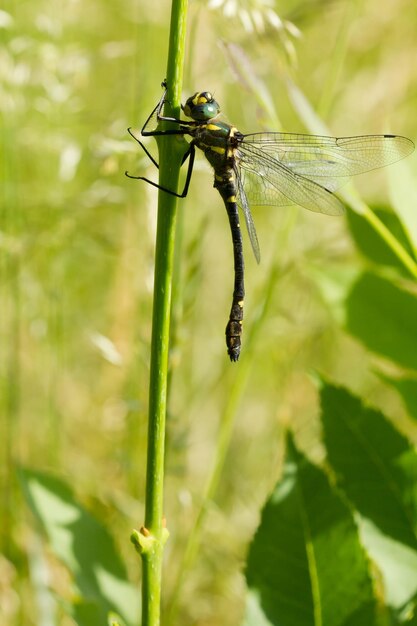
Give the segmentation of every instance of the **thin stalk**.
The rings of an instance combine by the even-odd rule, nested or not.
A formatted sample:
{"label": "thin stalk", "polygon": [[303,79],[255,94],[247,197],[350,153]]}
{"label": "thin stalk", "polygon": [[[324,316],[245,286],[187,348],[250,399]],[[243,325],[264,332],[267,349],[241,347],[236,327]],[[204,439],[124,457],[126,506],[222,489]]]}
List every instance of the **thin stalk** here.
{"label": "thin stalk", "polygon": [[[148,437],[145,509],[145,523],[139,532],[133,531],[132,540],[142,556],[143,569],[142,586],[142,626],[160,626],[160,609],[163,547],[168,534],[163,523],[164,450],[167,401],[167,386],[170,318],[177,198],[160,191],[158,201],[152,333],[150,372]],[[169,48],[167,68],[168,98],[170,104],[166,103],[164,113],[179,117],[186,30],[187,0],[173,0],[172,5]],[[159,152],[159,184],[173,190],[177,190],[182,153],[180,142],[162,137],[158,142]]]}

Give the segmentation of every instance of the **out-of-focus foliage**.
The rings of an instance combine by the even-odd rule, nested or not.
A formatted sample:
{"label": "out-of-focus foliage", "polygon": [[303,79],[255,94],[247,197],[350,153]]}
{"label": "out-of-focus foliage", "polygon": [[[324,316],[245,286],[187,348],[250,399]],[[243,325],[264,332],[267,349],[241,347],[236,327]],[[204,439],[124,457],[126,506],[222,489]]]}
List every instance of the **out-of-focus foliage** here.
{"label": "out-of-focus foliage", "polygon": [[416,487],[417,457],[415,446],[380,412],[366,407],[354,396],[343,389],[324,383],[321,393],[321,419],[331,475],[308,462],[290,440],[282,477],[263,510],[261,522],[250,548],[246,576],[250,592],[248,596],[246,625],[264,624],[298,626],[322,623],[328,625],[382,626],[388,621],[393,624],[408,623],[415,607],[414,600],[417,589]]}
{"label": "out-of-focus foliage", "polygon": [[[128,539],[132,528],[142,524],[146,441],[146,422],[156,202],[155,190],[124,177],[124,170],[154,177],[154,167],[126,133],[127,126],[139,128],[158,99],[165,72],[170,6],[168,1],[110,3],[97,0],[6,2],[0,9],[1,218],[0,227],[1,282],[0,433],[1,498],[0,619],[10,625],[74,624],[64,606],[73,601],[72,576],[40,538],[35,521],[22,501],[14,468],[21,464],[64,476],[84,506],[112,532],[132,584],[139,585],[141,567]],[[228,363],[224,343],[224,330],[233,283],[231,242],[225,212],[204,159],[199,157],[187,200],[181,201],[175,292],[165,508],[171,538],[167,544],[163,598],[167,624],[173,598],[177,598],[177,623],[234,626],[243,618],[245,599],[242,567],[248,544],[259,522],[259,511],[281,473],[283,427],[290,425],[303,455],[317,463],[326,456],[320,433],[318,397],[308,373],[316,369],[381,409],[415,441],[416,425],[409,419],[416,371],[403,371],[414,364],[371,340],[372,332],[397,320],[396,331],[405,343],[412,341],[402,320],[364,317],[370,306],[366,284],[380,284],[415,303],[415,279],[370,235],[368,251],[366,229],[351,220],[331,218],[292,208],[254,210],[263,261],[257,267],[247,248],[246,349],[237,365]],[[334,135],[395,132],[416,139],[417,90],[415,73],[417,14],[408,1],[254,2],[190,2],[188,55],[184,79],[184,98],[199,89],[213,90],[226,117],[246,133],[273,127],[302,133],[305,128],[286,91],[289,79],[302,91]],[[383,219],[411,255],[416,254],[412,200],[416,187],[416,156],[389,171],[362,176],[357,185],[364,198],[376,209],[395,207],[399,220]],[[178,589],[183,557],[217,447],[217,433],[230,406],[236,418],[232,441],[212,505],[208,506],[196,555]],[[243,51],[247,64],[241,70],[229,45]],[[249,340],[259,318],[255,342]],[[156,145],[150,141],[147,145],[156,156]],[[383,315],[376,303],[374,316]]]}
{"label": "out-of-focus foliage", "polygon": [[262,611],[270,624],[287,624],[293,626],[308,624],[355,624],[365,626],[377,624],[377,602],[372,590],[372,579],[366,554],[361,544],[352,514],[348,506],[332,488],[325,474],[306,460],[296,449],[291,440],[282,478],[262,512],[262,520],[251,546],[248,559],[246,577],[251,590],[247,623],[254,626],[259,622],[250,615],[253,611],[252,603],[259,603],[258,611]]}
{"label": "out-of-focus foliage", "polygon": [[20,471],[20,481],[30,507],[45,532],[54,554],[64,563],[73,574],[75,587],[74,594],[75,598],[72,609],[75,613],[83,613],[88,603],[90,618],[81,620],[79,616],[77,622],[82,626],[90,626],[93,620],[91,614],[95,614],[94,623],[106,623],[108,611],[116,611],[122,615],[128,624],[136,624],[139,618],[139,596],[136,589],[127,582],[125,569],[116,550],[113,542],[107,531],[75,500],[71,490],[64,482],[38,472],[28,471]]}

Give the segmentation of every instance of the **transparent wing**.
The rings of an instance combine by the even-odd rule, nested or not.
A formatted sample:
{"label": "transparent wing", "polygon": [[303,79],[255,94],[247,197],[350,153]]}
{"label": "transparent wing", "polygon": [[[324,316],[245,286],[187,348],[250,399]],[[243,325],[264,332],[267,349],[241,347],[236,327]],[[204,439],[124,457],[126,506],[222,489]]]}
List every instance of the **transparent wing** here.
{"label": "transparent wing", "polygon": [[250,241],[256,259],[259,264],[260,261],[260,250],[256,230],[243,185],[238,166],[234,167],[237,190],[237,203],[243,212]]}
{"label": "transparent wing", "polygon": [[[304,190],[296,193],[298,200],[292,195],[296,184],[305,185],[297,176],[306,179],[326,189],[327,194],[344,184],[349,177],[396,162],[410,154],[415,149],[412,141],[404,137],[392,135],[370,135],[339,138],[288,133],[271,133],[267,132],[244,135],[238,151],[241,167],[247,172],[244,184],[249,186],[254,195],[251,199],[256,204],[287,204],[292,201],[317,212],[315,201],[309,206],[300,201],[304,196]],[[263,180],[257,193],[253,175],[260,169]],[[328,198],[320,212],[328,213],[330,208],[336,209],[336,205]],[[264,193],[269,185],[278,190],[278,194],[272,190],[265,197]],[[310,186],[310,190],[317,193],[316,189]],[[260,161],[264,161],[264,166],[260,167]]]}
{"label": "transparent wing", "polygon": [[241,181],[245,191],[248,201],[255,205],[265,205],[280,206],[292,204],[298,204],[310,210],[331,215],[341,215],[344,211],[343,204],[331,191],[312,180],[293,171],[262,149],[250,143],[244,143],[239,146],[237,155]]}

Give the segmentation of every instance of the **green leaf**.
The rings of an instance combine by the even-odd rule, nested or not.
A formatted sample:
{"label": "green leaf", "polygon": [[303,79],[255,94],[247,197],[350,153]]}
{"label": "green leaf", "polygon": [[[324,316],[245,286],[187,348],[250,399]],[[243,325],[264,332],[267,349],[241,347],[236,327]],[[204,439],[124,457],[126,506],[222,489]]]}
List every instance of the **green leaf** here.
{"label": "green leaf", "polygon": [[69,612],[78,626],[90,626],[95,623],[99,626],[107,626],[108,624],[105,610],[95,602],[85,602],[81,600],[81,601],[75,603],[69,607]]}
{"label": "green leaf", "polygon": [[389,168],[389,181],[390,197],[396,212],[399,216],[410,241],[414,249],[415,254],[417,254],[417,214],[416,210],[417,196],[417,189],[415,177],[412,171],[411,162],[406,160],[402,160],[392,168]]}
{"label": "green leaf", "polygon": [[409,414],[414,420],[417,420],[417,379],[413,378],[403,378],[399,379],[393,378],[379,372],[378,374],[380,378],[395,388],[401,396]]}
{"label": "green leaf", "polygon": [[[20,479],[28,504],[42,525],[52,549],[58,558],[66,565],[73,575],[83,600],[77,608],[79,615],[93,613],[101,616],[99,621],[90,621],[89,624],[107,624],[107,615],[110,610],[122,615],[128,624],[137,624],[139,612],[139,591],[128,582],[125,568],[117,552],[112,538],[106,529],[77,502],[70,487],[66,482],[48,474],[22,469],[20,473]],[[89,623],[80,620],[80,624]]]}
{"label": "green leaf", "polygon": [[106,626],[126,626],[125,622],[120,617],[111,611],[106,615],[105,611],[96,602],[90,602],[79,599],[71,605],[66,605],[69,613],[78,626],[97,626],[101,625]]}
{"label": "green leaf", "polygon": [[414,612],[410,617],[410,618],[402,622],[403,625],[406,626],[417,626],[417,612],[415,608],[414,607]]}
{"label": "green leaf", "polygon": [[399,433],[381,412],[364,406],[359,399],[343,389],[325,384],[321,391],[322,420],[325,442],[329,461],[337,475],[338,485],[363,518],[360,527],[364,543],[383,575],[387,602],[396,607],[404,605],[417,591],[417,543],[415,530],[417,526],[417,457],[415,449],[407,439]]}
{"label": "green leaf", "polygon": [[415,598],[410,602],[398,613],[397,620],[396,624],[401,624],[405,626],[417,626],[417,611],[416,598]]}
{"label": "green leaf", "polygon": [[[384,239],[375,230],[369,222],[364,216],[354,211],[348,211],[346,215],[351,234],[357,247],[365,257],[374,263],[394,267],[408,277],[409,275],[403,264]],[[374,212],[380,220],[396,238],[411,256],[413,253],[403,227],[398,217],[390,211],[374,209]]]}
{"label": "green leaf", "polygon": [[337,626],[372,626],[379,624],[367,557],[359,540],[358,532],[349,508],[331,486],[325,473],[313,465],[297,451],[290,439],[283,476],[263,510],[261,522],[250,548],[246,572],[247,583],[250,591],[246,621],[247,626]]}
{"label": "green leaf", "polygon": [[347,299],[347,330],[354,335],[369,349],[397,362],[402,366],[417,370],[417,298],[416,294],[398,286],[393,282],[384,278],[371,273],[363,273],[354,285]]}

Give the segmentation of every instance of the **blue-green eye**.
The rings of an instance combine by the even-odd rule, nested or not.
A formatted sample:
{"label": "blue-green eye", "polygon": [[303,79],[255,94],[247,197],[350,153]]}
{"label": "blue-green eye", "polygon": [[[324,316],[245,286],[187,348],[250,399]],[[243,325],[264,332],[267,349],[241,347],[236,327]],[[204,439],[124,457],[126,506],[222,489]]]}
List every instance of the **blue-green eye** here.
{"label": "blue-green eye", "polygon": [[210,92],[198,92],[186,100],[186,104],[182,107],[185,115],[197,121],[209,120],[217,116],[220,112],[220,108]]}

